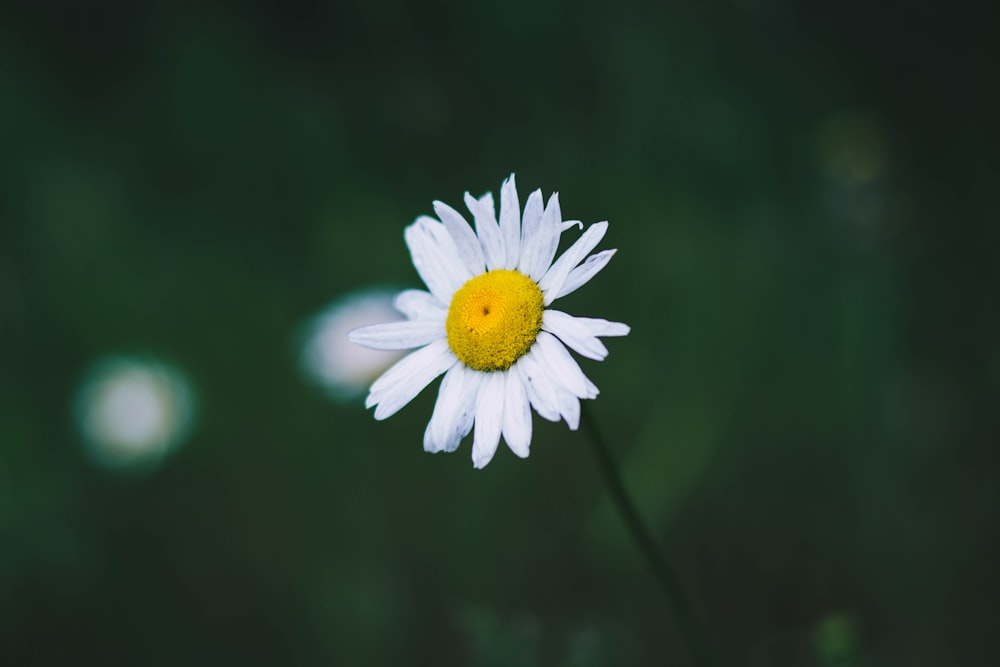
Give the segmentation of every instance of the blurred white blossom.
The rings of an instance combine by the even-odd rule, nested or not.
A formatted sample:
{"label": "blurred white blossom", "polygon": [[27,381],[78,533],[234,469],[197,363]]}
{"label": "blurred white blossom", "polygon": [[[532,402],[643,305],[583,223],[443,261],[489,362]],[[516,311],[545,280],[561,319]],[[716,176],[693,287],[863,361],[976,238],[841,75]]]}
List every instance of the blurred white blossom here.
{"label": "blurred white blossom", "polygon": [[300,362],[302,371],[309,380],[323,389],[332,400],[345,401],[359,397],[378,376],[404,355],[405,351],[388,351],[363,348],[350,343],[347,336],[350,331],[366,325],[403,320],[403,316],[393,306],[394,291],[373,289],[350,293],[331,304],[307,323],[303,331]]}
{"label": "blurred white blossom", "polygon": [[154,467],[166,454],[180,445],[190,432],[194,413],[194,399],[190,384],[179,370],[157,361],[125,357],[115,357],[97,363],[90,370],[78,390],[74,403],[76,421],[88,454],[95,463],[112,469],[148,469]]}

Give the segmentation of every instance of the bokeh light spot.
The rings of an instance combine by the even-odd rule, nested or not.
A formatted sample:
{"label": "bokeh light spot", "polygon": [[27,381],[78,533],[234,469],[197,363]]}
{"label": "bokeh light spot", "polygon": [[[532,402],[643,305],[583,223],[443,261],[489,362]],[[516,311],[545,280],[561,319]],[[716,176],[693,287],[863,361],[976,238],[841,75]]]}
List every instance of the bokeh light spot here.
{"label": "bokeh light spot", "polygon": [[103,467],[119,470],[144,471],[156,467],[166,454],[178,447],[188,436],[193,422],[195,402],[191,385],[181,371],[161,362],[141,358],[115,357],[97,363],[89,370],[77,392],[74,403],[75,418],[87,453],[94,462]]}

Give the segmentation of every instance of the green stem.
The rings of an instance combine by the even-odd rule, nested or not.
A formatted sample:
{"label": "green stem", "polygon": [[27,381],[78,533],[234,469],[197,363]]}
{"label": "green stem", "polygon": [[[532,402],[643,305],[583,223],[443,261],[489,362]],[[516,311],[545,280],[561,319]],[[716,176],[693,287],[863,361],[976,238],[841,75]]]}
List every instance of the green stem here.
{"label": "green stem", "polygon": [[662,589],[681,633],[687,641],[696,664],[706,667],[718,664],[706,635],[677,577],[645,527],[623,483],[604,438],[586,404],[582,402],[581,421],[590,433],[599,464],[610,494],[621,517],[652,570]]}

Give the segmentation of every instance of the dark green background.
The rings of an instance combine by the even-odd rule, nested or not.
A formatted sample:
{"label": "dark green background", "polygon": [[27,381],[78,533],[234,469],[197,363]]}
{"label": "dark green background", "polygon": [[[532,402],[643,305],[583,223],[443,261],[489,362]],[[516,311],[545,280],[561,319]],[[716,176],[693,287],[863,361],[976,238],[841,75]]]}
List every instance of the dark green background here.
{"label": "dark green background", "polygon": [[[726,665],[989,665],[996,652],[1000,496],[996,481],[1000,356],[995,277],[998,248],[997,13],[988,3],[838,2],[805,7],[789,0],[579,3],[372,2],[353,3],[6,3],[0,17],[0,665],[98,664],[685,665],[689,658],[652,580],[612,511],[585,435],[537,419],[531,458],[519,461],[504,447],[485,471],[472,470],[468,441],[456,455],[426,455],[420,441],[435,392],[427,391],[394,418],[378,424],[357,405],[337,406],[302,381],[295,363],[294,328],[323,305],[352,289],[371,285],[418,286],[401,230],[437,198],[458,206],[463,192],[495,191],[512,170],[522,190],[560,191],[565,217],[612,222],[605,246],[621,249],[605,273],[560,304],[568,312],[628,321],[632,336],[609,342],[609,360],[582,364],[603,392],[594,406],[636,499],[689,590]],[[118,476],[88,464],[71,418],[71,397],[91,362],[118,353],[155,354],[187,371],[200,397],[200,420],[183,448],[147,477]]]}

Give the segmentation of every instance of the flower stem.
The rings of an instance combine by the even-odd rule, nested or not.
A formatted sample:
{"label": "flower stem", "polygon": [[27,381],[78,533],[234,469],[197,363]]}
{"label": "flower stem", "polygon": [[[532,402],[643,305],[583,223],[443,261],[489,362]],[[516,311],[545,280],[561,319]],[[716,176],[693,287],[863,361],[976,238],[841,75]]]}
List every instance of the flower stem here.
{"label": "flower stem", "polygon": [[680,631],[688,643],[696,665],[707,667],[718,664],[706,635],[675,573],[650,535],[627,492],[604,438],[586,404],[582,401],[581,421],[591,436],[598,462],[614,504],[640,550],[646,559],[660,585],[674,616]]}

